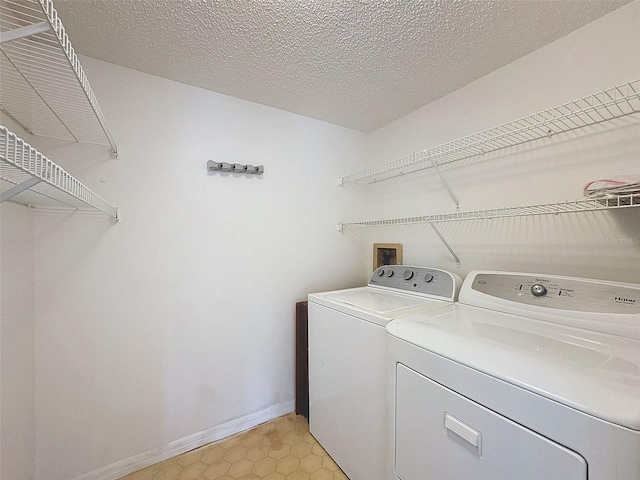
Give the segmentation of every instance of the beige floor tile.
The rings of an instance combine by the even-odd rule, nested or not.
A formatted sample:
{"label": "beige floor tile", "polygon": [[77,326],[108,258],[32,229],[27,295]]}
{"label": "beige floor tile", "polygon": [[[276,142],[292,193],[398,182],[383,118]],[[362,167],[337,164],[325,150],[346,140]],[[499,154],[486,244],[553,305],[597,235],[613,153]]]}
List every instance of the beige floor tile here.
{"label": "beige floor tile", "polygon": [[303,439],[304,441],[313,445],[313,444],[317,443],[317,440],[312,436],[310,432],[307,432],[303,434]]}
{"label": "beige floor tile", "polygon": [[321,469],[314,472],[310,474],[310,480],[334,480],[333,472],[325,469]]}
{"label": "beige floor tile", "polygon": [[267,457],[268,457],[270,449],[268,445],[262,444],[250,448],[247,453],[246,458],[247,458],[255,462],[257,462]]}
{"label": "beige floor tile", "polygon": [[262,441],[263,435],[258,433],[249,433],[246,437],[241,440],[241,445],[246,446],[244,447],[250,448],[259,445]]}
{"label": "beige floor tile", "polygon": [[275,472],[277,464],[277,460],[267,457],[255,462],[252,472],[262,477],[263,477],[273,472]]}
{"label": "beige floor tile", "polygon": [[242,440],[243,436],[243,434],[238,434],[226,439],[221,443],[219,444],[224,448],[229,449],[240,444]]}
{"label": "beige floor tile", "polygon": [[296,456],[294,457],[300,458],[304,457],[312,452],[312,445],[305,442],[299,442],[291,447],[291,455]]}
{"label": "beige floor tile", "polygon": [[322,458],[314,454],[310,453],[310,454],[304,457],[300,461],[300,470],[306,472],[310,473],[314,472],[322,467]]}
{"label": "beige floor tile", "polygon": [[222,459],[212,463],[212,464],[208,466],[203,475],[206,479],[211,480],[216,480],[226,475],[229,470],[230,466],[229,462]]}
{"label": "beige floor tile", "polygon": [[293,430],[284,434],[283,438],[283,442],[291,446],[302,441],[304,441],[304,434],[300,432]]}
{"label": "beige floor tile", "polygon": [[292,473],[298,470],[299,464],[299,459],[290,455],[279,460],[278,459],[276,470],[280,473],[287,475]]}
{"label": "beige floor tile", "polygon": [[348,480],[328,454],[309,432],[308,424],[305,417],[289,414],[217,443],[202,447],[128,475],[120,480]]}
{"label": "beige floor tile", "polygon": [[236,479],[240,479],[245,476],[251,473],[254,463],[250,460],[246,458],[243,458],[231,464],[228,474],[232,477]]}
{"label": "beige floor tile", "polygon": [[285,476],[282,474],[278,472],[273,472],[262,478],[265,480],[285,480]]}
{"label": "beige floor tile", "polygon": [[279,433],[285,434],[295,429],[295,425],[293,422],[284,420],[286,421],[281,421],[277,423],[276,422],[275,428]]}
{"label": "beige floor tile", "polygon": [[295,425],[295,430],[302,433],[305,433],[309,431],[308,423],[304,422],[297,422]]}
{"label": "beige floor tile", "polygon": [[297,471],[287,475],[286,480],[309,480],[309,473],[301,471]]}
{"label": "beige floor tile", "polygon": [[204,473],[207,467],[208,466],[200,462],[196,462],[188,465],[184,467],[178,476],[176,480],[196,480],[201,477]]}
{"label": "beige floor tile", "polygon": [[222,460],[226,451],[224,448],[219,445],[212,445],[214,446],[204,447],[203,450],[203,454],[200,461],[208,465],[214,463],[215,461]]}
{"label": "beige floor tile", "polygon": [[248,450],[249,449],[241,445],[237,445],[227,450],[223,458],[227,461],[231,463],[246,457]]}
{"label": "beige floor tile", "polygon": [[331,457],[325,454],[326,455],[322,457],[322,460],[323,468],[332,472],[338,471],[338,467]]}
{"label": "beige floor tile", "polygon": [[177,462],[184,467],[191,464],[199,461],[203,455],[203,449],[198,449],[186,453],[181,455],[177,458]]}
{"label": "beige floor tile", "polygon": [[281,459],[289,455],[290,455],[291,447],[292,446],[280,444],[278,448],[272,448],[269,453],[268,456],[277,460]]}

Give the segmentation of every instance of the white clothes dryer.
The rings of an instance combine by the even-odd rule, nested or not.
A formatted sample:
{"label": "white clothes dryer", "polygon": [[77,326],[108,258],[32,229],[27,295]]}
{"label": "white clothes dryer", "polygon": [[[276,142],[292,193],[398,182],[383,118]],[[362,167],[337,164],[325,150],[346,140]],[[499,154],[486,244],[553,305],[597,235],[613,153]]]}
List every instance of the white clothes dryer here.
{"label": "white clothes dryer", "polygon": [[460,292],[459,303],[429,314],[413,315],[388,323],[388,439],[390,446],[387,467],[387,479],[420,480],[431,478],[442,480],[640,480],[640,285],[534,274],[476,271],[467,275]]}
{"label": "white clothes dryer", "polygon": [[386,326],[389,321],[407,315],[443,307],[455,301],[461,284],[461,278],[455,274],[434,268],[407,266],[383,266],[374,271],[366,287],[312,294],[308,296],[309,338],[309,411],[310,431],[351,480],[383,480],[385,457],[385,401],[386,395],[385,362]]}

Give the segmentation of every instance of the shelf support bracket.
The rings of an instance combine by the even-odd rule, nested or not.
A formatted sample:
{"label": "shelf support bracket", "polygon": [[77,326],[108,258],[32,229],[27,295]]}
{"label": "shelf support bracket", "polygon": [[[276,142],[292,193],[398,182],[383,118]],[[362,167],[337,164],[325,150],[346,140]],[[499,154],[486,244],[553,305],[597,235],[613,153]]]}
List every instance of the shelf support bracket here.
{"label": "shelf support bracket", "polygon": [[431,162],[435,171],[444,185],[455,204],[457,210],[459,207],[459,201],[456,196],[453,192],[449,184],[441,173],[438,167],[437,162],[433,159],[432,158]]}
{"label": "shelf support bracket", "polygon": [[34,24],[18,28],[5,32],[0,33],[0,44],[11,41],[34,35],[48,31],[51,27],[48,22],[42,22],[40,23]]}
{"label": "shelf support bracket", "polygon": [[31,128],[27,125],[24,124],[20,121],[14,116],[5,108],[1,105],[0,106],[0,111],[17,124],[24,130],[29,133],[29,134],[34,135],[34,133]]}
{"label": "shelf support bracket", "polygon": [[455,260],[458,268],[461,267],[461,263],[460,259],[456,254],[452,248],[434,223],[429,222],[429,224],[439,238]]}
{"label": "shelf support bracket", "polygon": [[15,186],[4,192],[0,193],[0,203],[1,203],[26,190],[41,182],[43,180],[37,177],[33,177]]}

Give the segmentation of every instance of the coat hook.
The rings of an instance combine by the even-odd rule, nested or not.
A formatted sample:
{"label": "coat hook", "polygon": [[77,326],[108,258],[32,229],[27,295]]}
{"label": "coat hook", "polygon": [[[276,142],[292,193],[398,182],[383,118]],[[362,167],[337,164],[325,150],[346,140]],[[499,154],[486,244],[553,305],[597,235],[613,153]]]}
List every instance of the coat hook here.
{"label": "coat hook", "polygon": [[229,172],[239,174],[262,175],[264,172],[264,166],[262,165],[255,166],[236,163],[220,162],[209,160],[207,163],[207,171],[212,172]]}

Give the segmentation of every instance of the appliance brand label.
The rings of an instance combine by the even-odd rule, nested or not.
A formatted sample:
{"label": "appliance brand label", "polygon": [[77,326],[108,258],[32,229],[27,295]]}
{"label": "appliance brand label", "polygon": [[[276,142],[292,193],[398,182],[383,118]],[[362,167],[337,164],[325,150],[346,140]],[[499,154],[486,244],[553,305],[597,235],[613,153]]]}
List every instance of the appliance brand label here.
{"label": "appliance brand label", "polygon": [[617,303],[630,304],[635,304],[637,300],[632,298],[622,297],[617,296],[616,295],[615,300]]}

